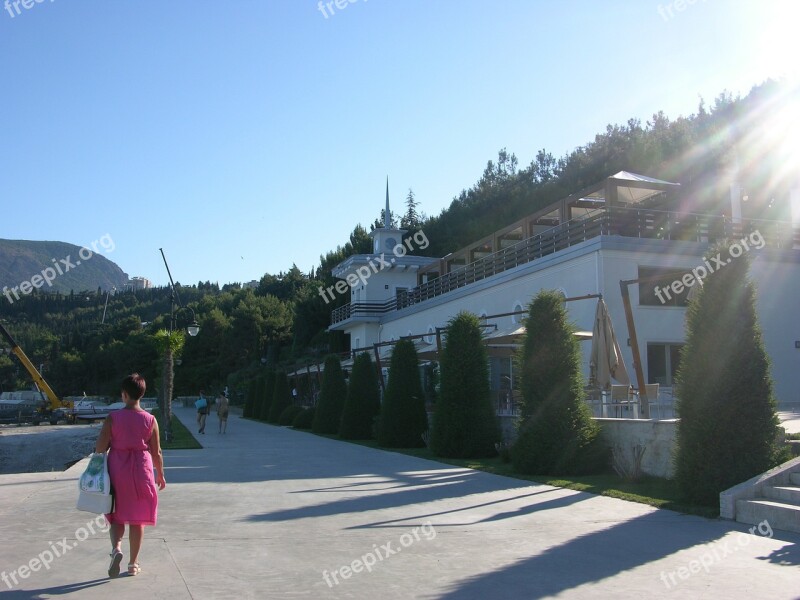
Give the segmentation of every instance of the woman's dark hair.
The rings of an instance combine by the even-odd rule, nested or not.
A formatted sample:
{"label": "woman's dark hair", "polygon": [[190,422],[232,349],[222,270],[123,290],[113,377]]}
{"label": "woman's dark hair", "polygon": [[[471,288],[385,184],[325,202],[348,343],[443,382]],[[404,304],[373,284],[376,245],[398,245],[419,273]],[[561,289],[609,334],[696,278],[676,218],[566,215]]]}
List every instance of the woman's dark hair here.
{"label": "woman's dark hair", "polygon": [[142,377],[137,373],[133,373],[125,378],[122,382],[121,387],[121,391],[126,392],[131,399],[138,400],[144,396],[146,389],[146,383],[143,377]]}

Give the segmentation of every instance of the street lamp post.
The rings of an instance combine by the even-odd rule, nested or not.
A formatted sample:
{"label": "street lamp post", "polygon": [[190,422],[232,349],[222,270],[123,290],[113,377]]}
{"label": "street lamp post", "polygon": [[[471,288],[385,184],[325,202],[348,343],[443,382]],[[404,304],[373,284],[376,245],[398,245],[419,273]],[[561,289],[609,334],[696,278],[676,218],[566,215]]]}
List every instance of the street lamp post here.
{"label": "street lamp post", "polygon": [[[165,350],[164,375],[162,383],[163,408],[165,429],[164,434],[165,441],[169,442],[172,438],[171,417],[171,406],[174,378],[174,360],[172,344],[172,336],[177,327],[177,316],[183,310],[188,310],[191,314],[191,319],[186,329],[187,333],[194,338],[199,332],[200,328],[192,308],[183,306],[181,302],[162,248],[160,250],[170,280],[171,298],[169,334]],[[178,306],[175,310],[176,301]]]}

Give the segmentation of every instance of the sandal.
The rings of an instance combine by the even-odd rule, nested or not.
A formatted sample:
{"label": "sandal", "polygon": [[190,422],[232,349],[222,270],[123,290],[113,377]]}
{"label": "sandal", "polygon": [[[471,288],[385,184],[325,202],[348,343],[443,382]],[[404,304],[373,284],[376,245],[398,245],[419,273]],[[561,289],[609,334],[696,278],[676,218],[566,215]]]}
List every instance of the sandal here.
{"label": "sandal", "polygon": [[123,553],[115,548],[110,554],[111,558],[111,562],[108,571],[108,576],[111,578],[115,578],[119,575],[120,569],[120,565],[123,558]]}
{"label": "sandal", "polygon": [[141,569],[138,563],[129,563],[128,566],[128,571],[127,571],[129,576],[134,576],[138,575],[141,571]]}

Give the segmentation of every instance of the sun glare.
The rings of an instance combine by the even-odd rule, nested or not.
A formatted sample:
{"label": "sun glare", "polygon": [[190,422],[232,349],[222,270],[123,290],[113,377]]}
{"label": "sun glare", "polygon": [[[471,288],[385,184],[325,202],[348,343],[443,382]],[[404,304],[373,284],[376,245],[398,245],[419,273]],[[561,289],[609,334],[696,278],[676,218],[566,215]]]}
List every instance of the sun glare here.
{"label": "sun glare", "polygon": [[795,0],[779,0],[772,2],[763,2],[754,7],[750,15],[754,33],[758,32],[755,38],[754,67],[762,74],[763,78],[786,78],[797,84],[800,79],[800,63],[797,59],[800,54],[800,38],[797,34],[797,25],[800,20],[800,3]]}

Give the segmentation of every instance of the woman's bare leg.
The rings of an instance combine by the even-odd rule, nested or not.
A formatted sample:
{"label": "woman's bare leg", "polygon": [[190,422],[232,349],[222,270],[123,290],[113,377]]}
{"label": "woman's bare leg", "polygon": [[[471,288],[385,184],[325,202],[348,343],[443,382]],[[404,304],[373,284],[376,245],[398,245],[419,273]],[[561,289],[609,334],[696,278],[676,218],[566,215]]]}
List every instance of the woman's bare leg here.
{"label": "woman's bare leg", "polygon": [[144,526],[131,524],[129,528],[130,557],[128,562],[131,564],[138,562],[138,556],[142,543],[143,538]]}
{"label": "woman's bare leg", "polygon": [[111,523],[109,531],[112,545],[112,549],[121,550],[121,542],[123,538],[125,529],[124,524]]}

